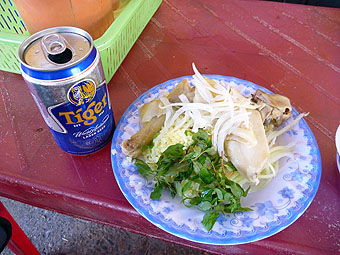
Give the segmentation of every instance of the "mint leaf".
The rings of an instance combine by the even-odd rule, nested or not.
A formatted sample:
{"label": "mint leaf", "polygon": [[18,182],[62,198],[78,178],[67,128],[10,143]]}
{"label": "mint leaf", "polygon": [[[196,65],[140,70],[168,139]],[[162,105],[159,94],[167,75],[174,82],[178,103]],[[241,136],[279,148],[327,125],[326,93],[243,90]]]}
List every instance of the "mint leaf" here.
{"label": "mint leaf", "polygon": [[215,188],[215,191],[218,199],[222,201],[223,199],[224,201],[224,197],[222,192],[219,188]]}
{"label": "mint leaf", "polygon": [[200,129],[200,130],[197,131],[199,132],[194,133],[192,137],[194,139],[192,140],[199,141],[204,141],[206,142],[210,140],[209,137],[208,133]]}
{"label": "mint leaf", "polygon": [[159,200],[162,194],[163,188],[163,186],[159,184],[156,184],[156,185],[153,192],[150,194],[150,198],[153,200]]}
{"label": "mint leaf", "polygon": [[196,174],[199,174],[202,167],[202,164],[197,161],[193,161],[193,169]]}
{"label": "mint leaf", "polygon": [[230,201],[231,203],[225,207],[225,211],[228,213],[233,213],[237,211],[241,206],[240,201],[235,199],[234,197],[230,197]]}
{"label": "mint leaf", "polygon": [[180,144],[176,144],[168,147],[162,154],[158,162],[157,163],[169,162],[169,161],[178,159],[182,157],[183,155],[183,149],[184,145]]}
{"label": "mint leaf", "polygon": [[179,172],[177,178],[176,176],[175,181],[181,181],[187,179],[191,176],[193,172],[193,168],[192,164],[189,164],[188,170],[184,172]]}
{"label": "mint leaf", "polygon": [[213,147],[211,147],[207,149],[206,148],[205,153],[206,153],[211,156],[216,156],[217,152]]}
{"label": "mint leaf", "polygon": [[216,221],[217,221],[217,217],[219,216],[219,212],[206,212],[204,216],[202,221],[201,222],[208,232],[209,231],[210,231],[213,227]]}
{"label": "mint leaf", "polygon": [[195,146],[194,149],[194,153],[195,157],[199,156],[201,154],[202,150],[202,148],[198,146]]}
{"label": "mint leaf", "polygon": [[211,209],[212,208],[212,204],[208,201],[204,201],[202,202],[198,205],[198,209],[202,211],[207,211]]}
{"label": "mint leaf", "polygon": [[201,197],[195,197],[191,199],[190,202],[191,205],[197,205],[202,202],[200,201],[202,200]]}
{"label": "mint leaf", "polygon": [[215,179],[214,175],[209,170],[205,168],[202,168],[200,171],[199,175],[203,182],[207,184],[208,184],[212,183]]}
{"label": "mint leaf", "polygon": [[242,198],[241,197],[242,195],[243,197],[245,193],[242,187],[237,183],[230,180],[226,178],[225,179],[225,187],[230,189],[233,195],[238,199]]}
{"label": "mint leaf", "polygon": [[182,189],[182,193],[186,192],[190,187],[192,183],[192,181],[188,181],[187,184],[186,182]]}
{"label": "mint leaf", "polygon": [[212,201],[213,197],[213,195],[214,189],[208,189],[204,191],[201,194],[202,201],[210,201],[208,202]]}
{"label": "mint leaf", "polygon": [[135,165],[136,167],[138,172],[142,175],[146,177],[147,176],[153,173],[152,169],[142,160],[138,159],[136,159]]}
{"label": "mint leaf", "polygon": [[198,132],[194,133],[192,137],[194,141],[192,145],[192,146],[196,145],[200,147],[204,150],[212,146],[212,142],[211,141],[208,133],[200,129]]}
{"label": "mint leaf", "polygon": [[179,161],[183,156],[183,147],[185,147],[181,144],[176,144],[168,147],[162,154],[157,163],[158,169],[158,173],[157,175],[161,176],[165,174],[169,169],[172,165],[174,165],[176,161]]}
{"label": "mint leaf", "polygon": [[179,196],[184,196],[182,194],[182,190],[183,188],[180,182],[176,181],[174,181],[174,187],[176,191]]}
{"label": "mint leaf", "polygon": [[189,170],[190,164],[187,162],[185,162],[181,163],[177,162],[171,165],[166,173],[164,173],[164,176],[178,176],[179,173],[183,172],[187,172]]}
{"label": "mint leaf", "polygon": [[185,155],[181,161],[182,162],[195,158],[196,156],[195,152],[191,152],[191,153]]}
{"label": "mint leaf", "polygon": [[236,198],[241,198],[242,195],[243,197],[244,191],[240,185],[234,182],[233,182],[229,184],[231,189],[231,191]]}
{"label": "mint leaf", "polygon": [[228,202],[229,201],[231,200],[232,194],[227,192],[224,194],[224,201]]}

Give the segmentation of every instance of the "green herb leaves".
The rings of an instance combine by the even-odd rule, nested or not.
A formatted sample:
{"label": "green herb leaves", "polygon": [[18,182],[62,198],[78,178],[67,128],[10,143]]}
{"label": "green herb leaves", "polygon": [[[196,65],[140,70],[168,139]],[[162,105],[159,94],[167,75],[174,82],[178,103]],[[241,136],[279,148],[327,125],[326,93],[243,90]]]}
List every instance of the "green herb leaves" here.
{"label": "green herb leaves", "polygon": [[188,207],[197,206],[198,209],[206,212],[203,218],[202,223],[209,232],[214,225],[220,213],[232,213],[238,211],[252,210],[248,208],[242,208],[240,200],[247,195],[249,188],[245,192],[240,185],[227,178],[227,174],[231,174],[233,171],[237,171],[231,162],[226,162],[221,159],[213,147],[208,133],[200,130],[196,133],[192,134],[193,143],[185,150],[183,144],[177,144],[169,146],[162,154],[157,163],[157,170],[153,171],[144,161],[136,159],[135,164],[139,173],[144,176],[152,175],[156,183],[153,191],[149,197],[154,200],[159,200],[162,194],[163,189],[169,189],[173,197],[176,195],[180,196],[184,205]]}
{"label": "green herb leaves", "polygon": [[137,168],[138,172],[142,175],[146,177],[147,176],[153,173],[152,169],[143,161],[138,159],[135,159],[135,165]]}
{"label": "green herb leaves", "polygon": [[206,168],[204,167],[203,169],[203,167],[200,169],[199,176],[201,179],[205,184],[209,184],[213,182],[215,179],[214,174]]}
{"label": "green herb leaves", "polygon": [[163,186],[158,183],[158,184],[155,185],[154,191],[150,194],[150,198],[153,200],[159,200],[162,194],[163,188]]}
{"label": "green herb leaves", "polygon": [[217,217],[219,216],[219,212],[207,212],[204,216],[202,222],[202,223],[209,232],[213,227],[216,221],[217,221]]}
{"label": "green herb leaves", "polygon": [[159,159],[157,163],[158,168],[158,172],[157,175],[160,176],[165,175],[170,168],[171,167],[183,157],[183,148],[184,146],[180,144],[176,144],[168,147],[163,153]]}

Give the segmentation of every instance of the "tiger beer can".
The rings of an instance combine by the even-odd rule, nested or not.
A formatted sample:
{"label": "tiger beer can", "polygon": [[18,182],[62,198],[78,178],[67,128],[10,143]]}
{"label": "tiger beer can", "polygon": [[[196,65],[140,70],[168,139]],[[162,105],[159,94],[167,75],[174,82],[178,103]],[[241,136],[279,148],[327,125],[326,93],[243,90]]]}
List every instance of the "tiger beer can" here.
{"label": "tiger beer can", "polygon": [[21,65],[21,73],[38,107],[58,146],[67,153],[78,155],[84,155],[92,153],[104,147],[110,140],[115,127],[112,109],[99,52],[94,46],[91,36],[83,30],[71,27],[55,27],[35,33],[24,41],[19,47],[18,54]]}

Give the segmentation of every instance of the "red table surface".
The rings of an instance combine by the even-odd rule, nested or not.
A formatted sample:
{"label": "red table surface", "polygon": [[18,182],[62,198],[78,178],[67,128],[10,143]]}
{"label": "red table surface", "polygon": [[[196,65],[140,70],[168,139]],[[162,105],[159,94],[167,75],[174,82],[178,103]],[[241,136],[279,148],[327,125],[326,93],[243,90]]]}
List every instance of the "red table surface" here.
{"label": "red table surface", "polygon": [[169,79],[192,74],[191,62],[195,62],[201,73],[233,76],[253,82],[290,98],[293,106],[300,112],[311,112],[306,119],[317,140],[322,158],[322,177],[318,191],[311,205],[299,219],[286,229],[266,239],[243,245],[229,246],[218,246],[201,244],[180,239],[159,229],[136,212],[122,194],[115,180],[110,161],[110,144],[95,154],[80,157],[66,154],[57,147],[21,76],[0,71],[0,195],[39,207],[86,219],[190,247],[215,253],[239,254],[261,252],[268,254],[333,254],[340,251],[340,175],[336,165],[335,132],[340,120],[340,10],[336,9],[270,2],[225,0],[164,0],[160,7],[135,44],[109,84],[109,91],[116,123],[130,104],[140,95],[152,87]]}

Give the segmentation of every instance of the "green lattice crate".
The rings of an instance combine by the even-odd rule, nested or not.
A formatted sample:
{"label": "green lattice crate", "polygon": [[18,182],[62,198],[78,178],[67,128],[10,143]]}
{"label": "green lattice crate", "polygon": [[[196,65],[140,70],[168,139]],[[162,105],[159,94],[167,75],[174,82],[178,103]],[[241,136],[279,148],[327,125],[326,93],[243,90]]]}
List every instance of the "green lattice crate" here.
{"label": "green lattice crate", "polygon": [[[144,28],[163,0],[131,0],[121,13],[104,34],[104,35],[93,42],[100,53],[105,74],[107,81],[111,80],[112,77],[133,45]],[[18,47],[29,35],[29,34],[19,14],[11,0],[2,0],[0,3],[0,70],[16,73],[20,73],[20,65],[17,56]]]}

